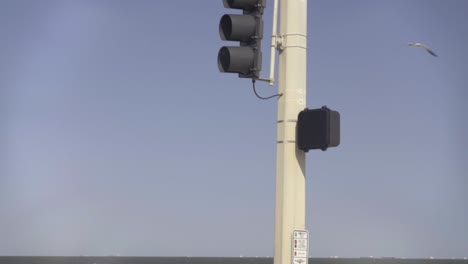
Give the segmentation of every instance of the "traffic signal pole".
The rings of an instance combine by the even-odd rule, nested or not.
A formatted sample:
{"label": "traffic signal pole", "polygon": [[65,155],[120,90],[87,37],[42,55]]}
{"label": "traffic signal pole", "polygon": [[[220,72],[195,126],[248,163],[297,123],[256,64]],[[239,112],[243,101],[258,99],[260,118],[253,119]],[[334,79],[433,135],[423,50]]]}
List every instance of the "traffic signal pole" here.
{"label": "traffic signal pole", "polygon": [[[266,0],[223,0],[225,8],[241,10],[243,14],[227,14],[222,16],[219,26],[219,32],[222,40],[240,42],[234,46],[224,46],[219,50],[217,62],[220,72],[236,73],[242,78],[248,78],[255,80],[268,81],[271,86],[275,82],[274,78],[275,48],[279,49],[278,90],[277,134],[276,176],[275,215],[275,241],[274,264],[307,264],[308,252],[308,234],[305,230],[305,154],[304,150],[313,149],[316,145],[326,149],[328,145],[336,145],[336,140],[312,145],[307,139],[303,148],[299,149],[296,142],[296,132],[299,113],[306,108],[307,8],[307,0],[274,0],[274,16],[270,72],[270,79],[260,78],[262,60],[261,43],[263,35],[263,14]],[[324,129],[314,129],[319,120],[313,120],[312,125],[307,123],[302,125],[318,134]],[[276,34],[277,11],[278,1],[280,1],[280,33]],[[308,121],[310,113],[314,114],[314,111],[308,111],[308,115],[303,119]],[[312,133],[308,130],[301,134],[308,135]]]}
{"label": "traffic signal pole", "polygon": [[278,100],[277,127],[276,181],[275,214],[275,241],[274,264],[289,264],[293,262],[292,249],[292,237],[294,230],[305,230],[305,153],[296,147],[296,125],[299,112],[306,108],[306,96],[307,20],[307,0],[280,0],[280,29],[278,41],[279,57],[278,94],[283,94]]}

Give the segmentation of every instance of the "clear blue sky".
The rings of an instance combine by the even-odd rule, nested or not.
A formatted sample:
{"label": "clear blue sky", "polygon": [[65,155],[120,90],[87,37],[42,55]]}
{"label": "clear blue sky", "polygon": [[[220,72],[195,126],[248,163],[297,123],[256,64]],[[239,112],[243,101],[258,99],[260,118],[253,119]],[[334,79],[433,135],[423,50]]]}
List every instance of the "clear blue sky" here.
{"label": "clear blue sky", "polygon": [[[273,256],[276,126],[276,100],[260,101],[253,95],[250,81],[218,72],[216,60],[218,49],[227,43],[220,40],[218,33],[219,18],[227,11],[220,1],[26,0],[2,0],[0,4],[0,249],[0,255],[106,255],[113,254],[145,256]],[[310,256],[464,257],[468,255],[468,118],[468,21],[466,0],[310,0],[308,4],[308,107],[315,108],[326,105],[341,112],[341,146],[324,152],[315,151],[307,153],[307,228],[311,234]],[[272,2],[268,0],[265,18],[264,75],[268,73]],[[420,49],[409,47],[405,44],[412,41],[426,43],[440,56],[436,59]],[[276,93],[276,89],[258,83],[259,93],[265,96]]]}

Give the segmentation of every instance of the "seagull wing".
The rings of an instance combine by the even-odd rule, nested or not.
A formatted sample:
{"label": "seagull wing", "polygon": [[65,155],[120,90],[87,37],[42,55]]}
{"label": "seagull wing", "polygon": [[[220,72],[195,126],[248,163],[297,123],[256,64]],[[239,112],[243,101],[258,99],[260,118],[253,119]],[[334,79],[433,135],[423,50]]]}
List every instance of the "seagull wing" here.
{"label": "seagull wing", "polygon": [[426,47],[424,47],[426,51],[430,54],[435,57],[438,57],[433,51]]}
{"label": "seagull wing", "polygon": [[408,43],[409,46],[415,47],[419,47],[424,49],[430,54],[435,57],[438,57],[434,52],[425,45],[421,43]]}

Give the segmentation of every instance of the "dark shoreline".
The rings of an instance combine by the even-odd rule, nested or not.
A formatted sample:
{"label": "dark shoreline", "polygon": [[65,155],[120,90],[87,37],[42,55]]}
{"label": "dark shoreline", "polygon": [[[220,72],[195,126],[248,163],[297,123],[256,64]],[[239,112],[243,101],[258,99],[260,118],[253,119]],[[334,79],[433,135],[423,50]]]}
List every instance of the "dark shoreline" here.
{"label": "dark shoreline", "polygon": [[[0,256],[0,264],[273,264],[273,258],[255,257],[139,257],[117,256],[27,256]],[[385,258],[309,258],[309,264],[468,264],[468,260],[462,259],[437,259]]]}

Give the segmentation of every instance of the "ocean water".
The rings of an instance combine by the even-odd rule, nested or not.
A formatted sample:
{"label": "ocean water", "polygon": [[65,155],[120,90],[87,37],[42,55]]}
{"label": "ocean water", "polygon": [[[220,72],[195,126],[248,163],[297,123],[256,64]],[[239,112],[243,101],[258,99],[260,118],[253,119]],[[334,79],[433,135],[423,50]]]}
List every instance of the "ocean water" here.
{"label": "ocean water", "polygon": [[[62,257],[32,256],[28,257],[6,256],[0,256],[0,264],[273,264],[273,258],[227,257],[117,257],[113,256],[109,257],[87,257],[82,256],[72,257]],[[386,258],[309,258],[309,264],[468,264],[468,260],[460,259],[408,259]]]}

